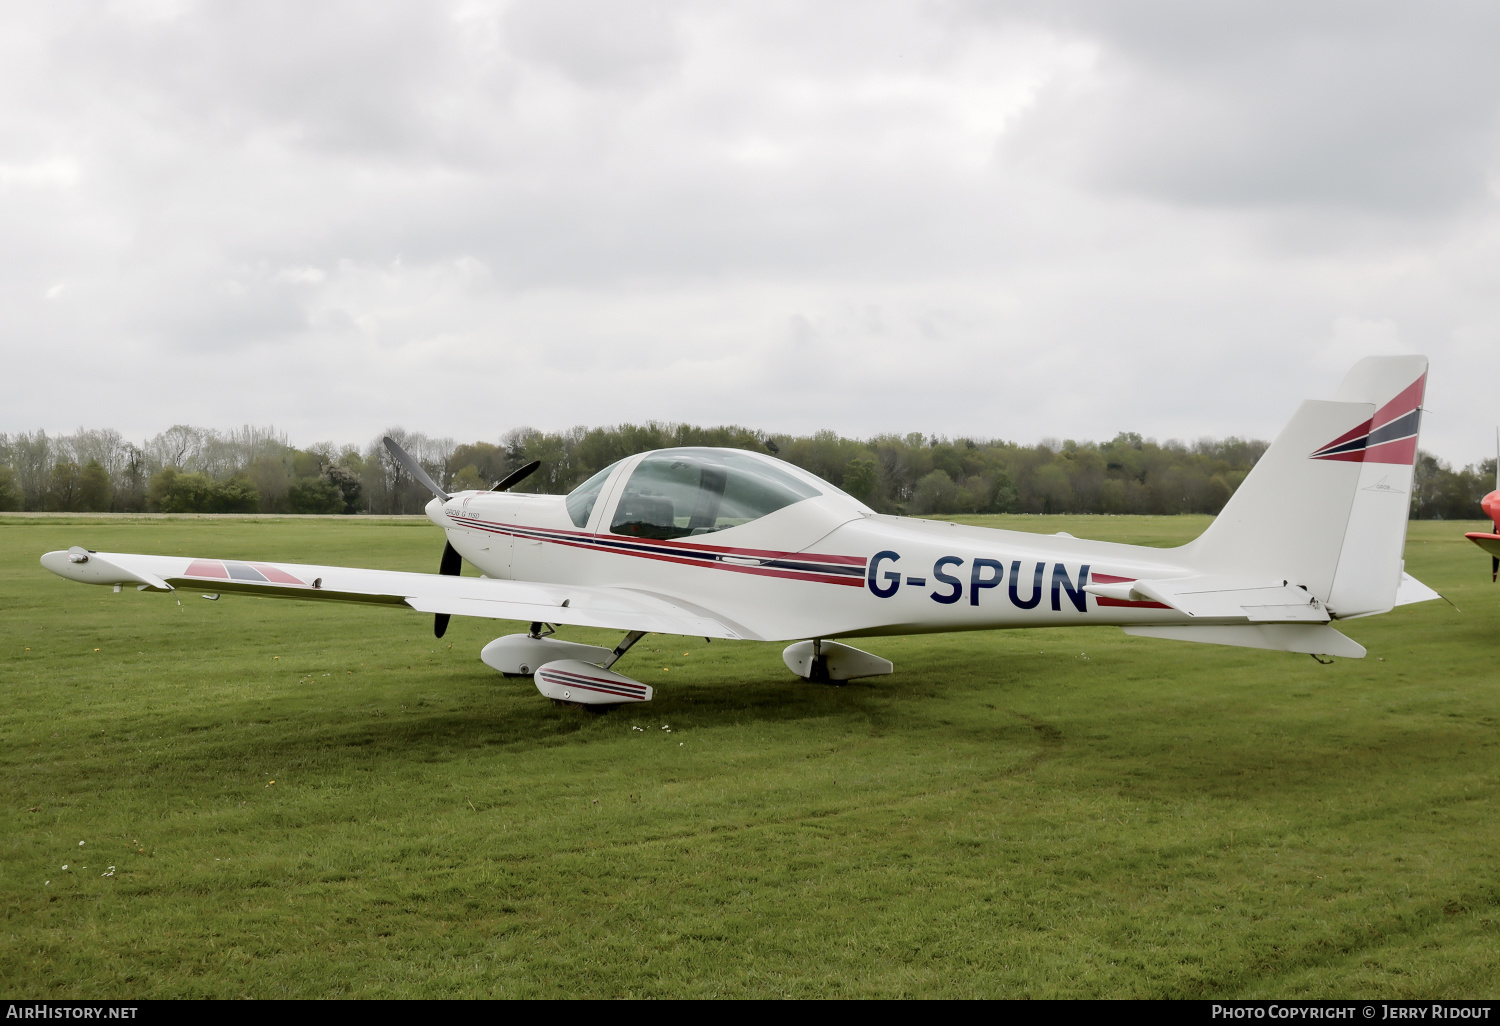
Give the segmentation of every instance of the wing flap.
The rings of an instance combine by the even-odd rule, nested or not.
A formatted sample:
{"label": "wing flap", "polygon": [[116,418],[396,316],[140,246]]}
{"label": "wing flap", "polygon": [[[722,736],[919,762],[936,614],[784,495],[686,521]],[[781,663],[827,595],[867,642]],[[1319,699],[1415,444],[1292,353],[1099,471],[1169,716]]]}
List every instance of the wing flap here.
{"label": "wing flap", "polygon": [[[544,622],[645,632],[734,639],[740,637],[719,622],[661,603],[661,608],[651,608],[650,604],[615,601],[621,597],[607,589],[575,589],[568,607],[552,606],[494,596],[412,596],[405,599],[406,604],[417,611],[486,618]],[[490,582],[501,586],[518,582]]]}

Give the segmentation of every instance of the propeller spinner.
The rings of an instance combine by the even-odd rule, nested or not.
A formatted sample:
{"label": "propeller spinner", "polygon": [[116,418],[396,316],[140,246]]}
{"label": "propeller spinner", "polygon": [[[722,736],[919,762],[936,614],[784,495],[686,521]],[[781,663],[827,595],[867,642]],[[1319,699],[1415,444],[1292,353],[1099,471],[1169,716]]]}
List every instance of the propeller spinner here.
{"label": "propeller spinner", "polygon": [[[437,497],[446,502],[451,496],[437,485],[422,467],[389,436],[384,436],[383,442],[393,458],[407,470],[415,480],[422,484]],[[446,541],[440,563],[439,574],[447,576],[459,576],[462,568],[462,556],[450,543]],[[493,491],[506,491],[536,471],[542,463],[538,460],[530,462],[505,477],[493,486]],[[444,636],[451,618],[448,613],[436,613],[434,621],[434,635],[439,639]]]}

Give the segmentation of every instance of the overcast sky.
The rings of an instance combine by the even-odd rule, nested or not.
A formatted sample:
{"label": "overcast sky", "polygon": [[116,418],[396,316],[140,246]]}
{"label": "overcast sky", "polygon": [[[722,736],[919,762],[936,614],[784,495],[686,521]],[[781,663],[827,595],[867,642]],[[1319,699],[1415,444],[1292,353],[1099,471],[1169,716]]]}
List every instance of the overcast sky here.
{"label": "overcast sky", "polygon": [[181,421],[215,427],[275,423],[297,443],[367,440],[386,425],[483,440],[522,424],[549,429],[651,418],[854,435],[914,431],[1017,439],[1273,435],[1301,398],[1330,396],[1347,366],[1366,353],[1423,352],[1433,360],[1423,446],[1461,464],[1493,454],[1500,388],[1500,11],[1494,3],[908,2],[701,3],[541,0],[501,3],[164,2],[6,4],[0,20],[0,431],[115,427],[138,439]]}

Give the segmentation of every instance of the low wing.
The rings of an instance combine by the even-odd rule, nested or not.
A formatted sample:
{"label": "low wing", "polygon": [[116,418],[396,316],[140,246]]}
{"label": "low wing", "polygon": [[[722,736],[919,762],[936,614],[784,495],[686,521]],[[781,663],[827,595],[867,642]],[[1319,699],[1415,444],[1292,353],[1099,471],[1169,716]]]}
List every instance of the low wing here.
{"label": "low wing", "polygon": [[236,592],[271,597],[405,606],[421,612],[729,639],[753,639],[755,635],[705,610],[650,593],[618,587],[590,587],[331,566],[95,552],[76,547],[42,555],[42,566],[70,580],[103,585],[134,585],[140,590],[169,591],[182,588],[208,593]]}
{"label": "low wing", "polygon": [[1500,557],[1500,534],[1496,534],[1476,532],[1465,533],[1465,537],[1493,556]]}

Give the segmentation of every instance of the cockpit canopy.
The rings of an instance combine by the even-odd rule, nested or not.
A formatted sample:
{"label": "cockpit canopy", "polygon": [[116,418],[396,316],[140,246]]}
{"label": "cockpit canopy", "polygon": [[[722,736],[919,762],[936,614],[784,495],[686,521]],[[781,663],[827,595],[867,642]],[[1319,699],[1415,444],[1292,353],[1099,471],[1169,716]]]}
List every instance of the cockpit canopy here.
{"label": "cockpit canopy", "polygon": [[[707,534],[748,523],[782,508],[824,493],[809,481],[767,457],[735,450],[700,448],[679,448],[650,453],[633,468],[616,505],[610,525],[611,533],[654,539],[669,539]],[[613,468],[606,468],[567,497],[568,511],[576,526],[585,526],[600,492]]]}

